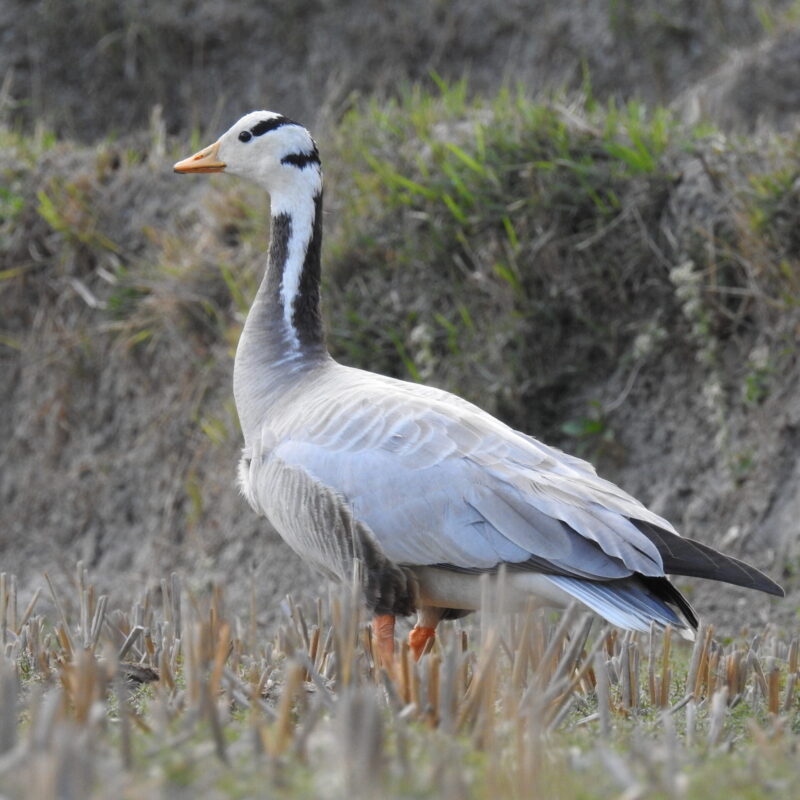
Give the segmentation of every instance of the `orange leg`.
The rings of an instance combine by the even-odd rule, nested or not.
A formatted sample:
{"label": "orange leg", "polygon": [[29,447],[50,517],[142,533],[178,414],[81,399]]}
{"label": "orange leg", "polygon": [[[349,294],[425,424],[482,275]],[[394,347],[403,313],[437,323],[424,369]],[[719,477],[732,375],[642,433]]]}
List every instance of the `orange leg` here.
{"label": "orange leg", "polygon": [[431,627],[416,625],[409,634],[409,646],[415,661],[418,661],[422,655],[429,640],[435,638],[435,627]]}
{"label": "orange leg", "polygon": [[443,611],[439,608],[428,606],[421,606],[418,610],[418,616],[416,624],[409,635],[409,646],[414,659],[418,661],[423,653],[429,641],[435,637],[435,633],[436,627],[441,619]]}
{"label": "orange leg", "polygon": [[389,670],[393,669],[394,664],[395,644],[394,636],[395,624],[395,617],[392,613],[373,616],[372,631],[374,645],[379,657],[381,664]]}

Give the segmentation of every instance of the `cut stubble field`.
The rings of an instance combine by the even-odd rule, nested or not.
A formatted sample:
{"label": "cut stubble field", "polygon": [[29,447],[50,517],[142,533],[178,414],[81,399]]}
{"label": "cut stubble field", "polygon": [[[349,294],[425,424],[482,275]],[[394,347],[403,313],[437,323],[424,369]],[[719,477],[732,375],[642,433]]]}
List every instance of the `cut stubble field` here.
{"label": "cut stubble field", "polygon": [[540,609],[512,616],[503,613],[502,589],[485,584],[485,609],[478,619],[454,623],[416,664],[403,645],[395,668],[388,672],[377,663],[357,584],[332,591],[315,605],[283,600],[281,622],[270,636],[258,622],[254,600],[248,612],[227,607],[221,587],[189,591],[175,574],[127,608],[97,591],[80,565],[72,587],[18,598],[13,576],[0,576],[3,655],[0,661],[0,786],[8,798],[273,797],[395,797],[700,798],[792,796],[800,785],[798,713],[798,643],[769,628],[720,642],[710,626],[702,625],[693,645],[669,631],[633,634],[605,627],[573,607],[557,618]]}

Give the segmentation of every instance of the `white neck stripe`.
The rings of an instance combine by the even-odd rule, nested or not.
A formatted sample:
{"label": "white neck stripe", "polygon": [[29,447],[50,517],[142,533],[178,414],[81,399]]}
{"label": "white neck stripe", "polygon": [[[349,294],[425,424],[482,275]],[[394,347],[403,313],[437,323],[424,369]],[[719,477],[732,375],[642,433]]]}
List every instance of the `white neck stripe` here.
{"label": "white neck stripe", "polygon": [[308,248],[313,235],[316,210],[315,197],[321,189],[321,176],[318,170],[303,170],[310,173],[303,190],[279,198],[273,196],[272,215],[286,214],[289,218],[291,224],[285,264],[283,268],[280,292],[284,322],[290,350],[296,353],[300,351],[300,341],[293,321],[294,305],[300,291],[300,281]]}

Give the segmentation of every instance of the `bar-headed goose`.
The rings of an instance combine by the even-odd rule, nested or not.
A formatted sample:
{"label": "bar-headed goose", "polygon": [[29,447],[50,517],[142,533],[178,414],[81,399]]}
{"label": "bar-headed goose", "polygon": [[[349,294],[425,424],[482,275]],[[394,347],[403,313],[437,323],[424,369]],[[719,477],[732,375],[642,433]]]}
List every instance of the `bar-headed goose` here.
{"label": "bar-headed goose", "polygon": [[320,310],[320,255],[322,232],[322,173],[316,144],[305,128],[280,114],[260,110],[247,114],[210,146],[173,167],[179,173],[224,171],[255,181],[271,195],[271,237],[266,272],[244,326],[236,354],[233,389],[245,441],[239,472],[241,489],[254,510],[267,518],[300,556],[329,576],[348,581],[355,561],[360,562],[364,591],[382,657],[388,660],[393,652],[395,615],[419,614],[409,642],[418,657],[441,619],[459,616],[480,606],[480,575],[506,568],[508,593],[518,606],[534,595],[544,604],[560,606],[576,600],[620,628],[642,631],[669,624],[690,634],[697,622],[693,609],[665,575],[698,576],[783,595],[781,587],[755,568],[678,534],[669,523],[615,485],[598,477],[591,465],[514,430],[481,409],[445,391],[342,366],[327,353]]}

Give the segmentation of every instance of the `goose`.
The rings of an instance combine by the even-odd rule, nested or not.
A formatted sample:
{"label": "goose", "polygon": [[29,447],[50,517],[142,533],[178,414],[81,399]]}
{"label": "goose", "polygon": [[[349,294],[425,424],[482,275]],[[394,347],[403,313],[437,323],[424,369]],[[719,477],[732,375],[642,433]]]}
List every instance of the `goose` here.
{"label": "goose", "polygon": [[678,534],[671,524],[614,484],[598,476],[592,465],[517,431],[470,402],[446,391],[337,364],[326,348],[320,304],[323,181],[318,147],[305,127],[275,112],[254,111],[241,118],[213,144],[174,165],[177,173],[225,172],[254,181],[271,196],[271,231],[266,270],[244,324],[235,357],[233,389],[244,441],[238,472],[239,487],[254,511],[265,517],[300,557],[325,575],[340,581],[351,581],[356,564],[380,659],[389,665],[395,653],[395,617],[417,614],[408,645],[418,660],[442,619],[455,619],[481,607],[481,575],[502,575],[510,609],[529,607],[530,598],[549,608],[578,603],[619,628],[637,631],[669,625],[690,638],[699,624],[694,610],[666,575],[692,576],[730,583],[783,597],[783,589],[755,567]]}

